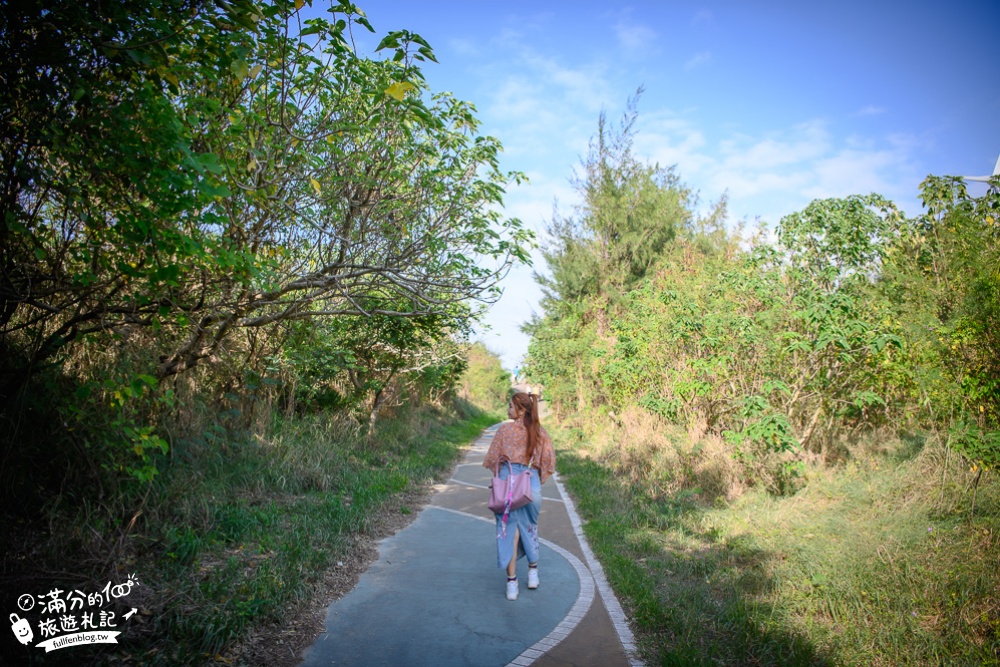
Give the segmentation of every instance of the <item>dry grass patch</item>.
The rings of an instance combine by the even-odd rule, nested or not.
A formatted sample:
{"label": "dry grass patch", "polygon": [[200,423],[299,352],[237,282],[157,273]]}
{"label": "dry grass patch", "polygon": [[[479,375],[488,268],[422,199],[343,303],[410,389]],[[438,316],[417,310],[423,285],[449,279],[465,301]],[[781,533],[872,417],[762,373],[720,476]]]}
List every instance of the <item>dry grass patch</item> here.
{"label": "dry grass patch", "polygon": [[[693,493],[691,485],[704,483],[713,460],[725,474],[732,474],[726,451],[697,429],[656,431],[656,420],[622,414],[614,436],[585,446],[601,454],[587,458],[576,455],[578,439],[559,436],[561,471],[586,520],[588,537],[636,626],[645,655],[652,665],[969,665],[1000,664],[1000,595],[1000,490],[994,478],[981,483],[976,515],[969,518],[971,472],[936,442],[907,439],[858,446],[841,466],[828,467],[816,462],[805,466],[805,486],[792,496],[776,497],[760,487],[746,489],[727,481],[732,496]],[[635,436],[617,452],[614,445],[626,432]]]}

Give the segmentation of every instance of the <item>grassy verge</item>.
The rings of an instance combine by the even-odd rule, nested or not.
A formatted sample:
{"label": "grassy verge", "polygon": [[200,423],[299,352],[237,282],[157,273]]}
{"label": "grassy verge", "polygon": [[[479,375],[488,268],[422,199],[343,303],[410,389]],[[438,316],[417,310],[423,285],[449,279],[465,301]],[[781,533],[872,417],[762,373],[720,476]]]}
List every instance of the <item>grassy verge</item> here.
{"label": "grassy verge", "polygon": [[[180,443],[175,450],[176,460],[150,488],[127,547],[120,551],[117,567],[124,572],[135,572],[144,586],[128,598],[129,605],[140,607],[140,616],[132,621],[120,646],[75,648],[61,657],[75,664],[112,664],[177,665],[233,662],[219,654],[257,626],[281,622],[312,596],[316,582],[341,560],[347,561],[358,537],[371,529],[373,518],[385,512],[409,514],[415,509],[404,504],[407,493],[431,483],[452,466],[460,449],[500,417],[488,414],[464,416],[424,408],[404,420],[383,422],[373,440],[360,436],[342,420],[325,416],[276,422],[266,436],[235,441],[208,436],[196,442]],[[33,658],[40,664],[55,664],[55,655]]]}
{"label": "grassy verge", "polygon": [[969,473],[938,447],[902,443],[887,454],[859,455],[848,464],[834,469],[811,468],[807,485],[794,496],[779,498],[753,490],[730,502],[700,503],[692,492],[680,491],[667,496],[657,491],[655,478],[624,481],[610,457],[591,454],[570,431],[556,431],[559,469],[586,522],[585,531],[612,584],[632,616],[644,655],[650,665],[1000,665],[1000,491],[994,478],[979,486],[975,517],[970,518]]}

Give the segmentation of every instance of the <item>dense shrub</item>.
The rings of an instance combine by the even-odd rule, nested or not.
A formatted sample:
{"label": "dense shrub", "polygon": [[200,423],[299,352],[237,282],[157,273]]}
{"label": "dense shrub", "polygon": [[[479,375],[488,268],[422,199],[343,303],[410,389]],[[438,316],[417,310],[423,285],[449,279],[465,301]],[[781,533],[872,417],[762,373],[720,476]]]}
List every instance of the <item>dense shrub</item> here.
{"label": "dense shrub", "polygon": [[[538,279],[544,291],[543,313],[525,328],[532,334],[527,369],[533,380],[544,384],[557,414],[585,427],[591,435],[603,434],[637,408],[656,416],[664,426],[697,431],[726,444],[711,451],[738,462],[742,484],[761,484],[780,494],[795,491],[805,459],[840,461],[860,437],[878,430],[924,429],[938,434],[979,468],[1000,464],[1000,352],[997,334],[1000,315],[1000,182],[994,181],[985,197],[971,199],[960,179],[928,177],[922,187],[926,213],[907,220],[892,203],[877,195],[818,200],[781,220],[774,242],[761,229],[751,237],[725,225],[724,199],[703,219],[693,214],[693,199],[671,170],[639,163],[631,151],[634,104],[616,134],[602,120],[577,184],[583,204],[568,219],[557,216],[550,226],[546,256],[550,271]],[[619,429],[617,454],[625,468],[649,429]],[[683,478],[673,456],[666,477]],[[647,460],[667,459],[650,451]]]}

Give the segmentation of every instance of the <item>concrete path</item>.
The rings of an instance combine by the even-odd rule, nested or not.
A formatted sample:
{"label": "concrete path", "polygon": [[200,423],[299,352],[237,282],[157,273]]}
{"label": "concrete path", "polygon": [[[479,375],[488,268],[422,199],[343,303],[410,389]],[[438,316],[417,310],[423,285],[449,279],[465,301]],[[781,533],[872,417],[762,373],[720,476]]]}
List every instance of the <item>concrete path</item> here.
{"label": "concrete path", "polygon": [[486,430],[466,452],[449,483],[438,485],[430,503],[409,526],[380,544],[379,557],[350,593],[330,605],[324,634],[304,653],[303,666],[492,667],[507,665],[550,667],[586,666],[637,667],[633,639],[623,614],[580,530],[580,521],[556,474],[544,486],[539,528],[541,547],[538,590],[527,590],[527,561],[519,560],[520,597],[515,601],[505,600],[505,572],[496,567],[494,515],[485,507],[492,473],[480,465],[498,425]]}

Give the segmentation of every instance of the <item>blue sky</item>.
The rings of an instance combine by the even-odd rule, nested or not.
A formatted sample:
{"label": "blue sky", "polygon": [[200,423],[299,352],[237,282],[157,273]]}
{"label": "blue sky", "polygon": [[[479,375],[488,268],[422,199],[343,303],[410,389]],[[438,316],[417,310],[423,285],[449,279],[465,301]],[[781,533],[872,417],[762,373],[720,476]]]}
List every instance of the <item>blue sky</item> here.
{"label": "blue sky", "polygon": [[[449,91],[477,106],[483,130],[504,143],[503,168],[526,172],[531,183],[508,192],[506,210],[541,234],[557,200],[561,212],[568,213],[577,199],[569,181],[594,132],[602,109],[617,123],[628,98],[642,85],[635,150],[642,158],[675,167],[682,181],[697,192],[704,207],[728,192],[730,222],[763,220],[773,229],[782,216],[805,207],[812,199],[879,192],[913,215],[920,213],[918,185],[927,174],[981,175],[991,173],[1000,151],[1000,0],[936,2],[841,1],[836,3],[685,0],[623,4],[590,1],[424,2],[384,1],[358,2],[379,34],[405,28],[428,39],[440,63],[427,63],[424,72],[432,91]],[[503,299],[490,310],[481,338],[513,369],[527,349],[527,338],[517,328],[536,309],[540,293],[526,267],[508,276]],[[540,256],[534,269],[545,270]]]}

